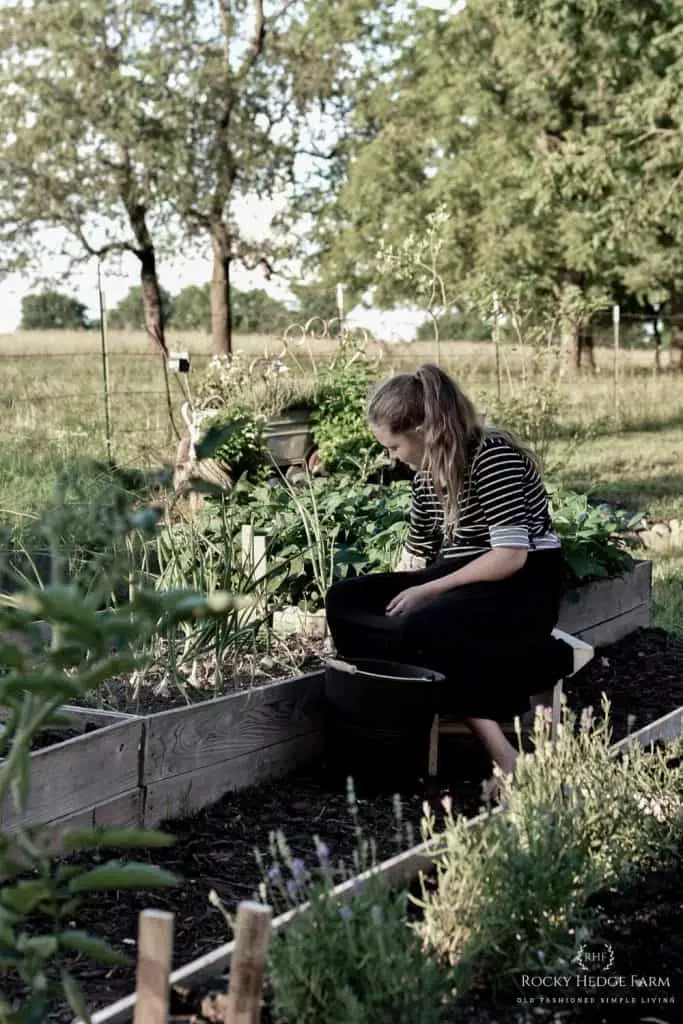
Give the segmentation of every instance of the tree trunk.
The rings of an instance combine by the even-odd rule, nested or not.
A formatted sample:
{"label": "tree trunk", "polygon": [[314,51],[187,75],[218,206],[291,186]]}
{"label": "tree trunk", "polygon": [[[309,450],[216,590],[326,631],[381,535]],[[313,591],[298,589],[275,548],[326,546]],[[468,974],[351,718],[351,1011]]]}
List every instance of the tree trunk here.
{"label": "tree trunk", "polygon": [[128,209],[128,214],[137,245],[136,254],[141,262],[141,288],[146,330],[155,351],[167,358],[168,352],[165,337],[165,329],[161,296],[156,269],[156,260],[154,247],[146,223],[146,213],[142,204],[137,204]]}
{"label": "tree trunk", "polygon": [[577,354],[579,350],[578,345],[578,325],[575,318],[569,314],[562,319],[560,330],[560,375],[573,374],[576,368],[576,364]]}
{"label": "tree trunk", "polygon": [[655,346],[654,354],[655,358],[655,373],[658,374],[662,371],[661,359],[662,343],[659,318],[657,313],[652,320],[654,344]]}
{"label": "tree trunk", "polygon": [[596,366],[594,348],[594,337],[591,319],[589,319],[581,322],[578,328],[576,338],[576,342],[575,363],[577,371],[581,371],[583,367],[583,358],[585,352],[587,354],[590,370],[594,375],[596,372]]}
{"label": "tree trunk", "polygon": [[223,222],[216,222],[211,225],[211,235],[213,258],[213,267],[211,285],[211,317],[213,350],[215,354],[232,355],[232,315],[230,285],[230,267],[232,256],[229,235]]}

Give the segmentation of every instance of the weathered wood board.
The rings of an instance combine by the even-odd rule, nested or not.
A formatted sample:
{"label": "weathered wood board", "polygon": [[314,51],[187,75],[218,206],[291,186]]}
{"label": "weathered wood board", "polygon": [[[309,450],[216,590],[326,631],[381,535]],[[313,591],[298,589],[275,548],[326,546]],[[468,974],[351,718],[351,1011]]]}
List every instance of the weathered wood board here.
{"label": "weathered wood board", "polygon": [[589,583],[565,597],[562,603],[558,624],[559,628],[578,637],[594,646],[602,646],[615,642],[640,626],[649,625],[650,617],[652,578],[652,562],[642,561],[621,577]]}
{"label": "weathered wood board", "polygon": [[[112,725],[31,753],[31,788],[27,809],[21,820],[22,824],[46,824],[75,815],[84,810],[106,802],[137,787],[139,783],[139,756],[143,732],[143,720],[133,720]],[[20,820],[12,801],[9,797],[0,810],[0,818],[3,828],[17,827]]]}
{"label": "weathered wood board", "polygon": [[190,706],[150,715],[147,720],[144,757],[144,784],[148,785],[165,778],[184,775],[251,753],[290,738],[320,729],[322,725],[322,670],[317,672]]}
{"label": "weathered wood board", "polygon": [[229,791],[238,790],[288,774],[312,760],[323,751],[323,732],[317,729],[230,759],[202,767],[185,774],[168,777],[152,783],[146,789],[144,812],[144,825],[149,828],[174,817],[187,817],[217,801]]}

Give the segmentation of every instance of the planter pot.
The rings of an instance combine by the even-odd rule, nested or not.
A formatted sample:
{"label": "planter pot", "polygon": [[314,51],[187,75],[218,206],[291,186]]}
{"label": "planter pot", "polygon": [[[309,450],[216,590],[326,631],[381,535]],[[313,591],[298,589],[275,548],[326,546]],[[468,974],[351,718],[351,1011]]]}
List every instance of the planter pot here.
{"label": "planter pot", "polygon": [[424,770],[424,754],[434,713],[441,700],[445,677],[438,672],[417,666],[370,659],[357,659],[352,662],[329,658],[325,669],[325,752],[327,769],[334,783],[351,775],[358,790],[383,788],[386,784],[394,790],[403,783],[414,782]]}
{"label": "planter pot", "polygon": [[265,427],[264,436],[270,451],[277,464],[281,466],[289,466],[293,464],[304,464],[309,456],[314,445],[310,409],[305,408],[293,409],[270,419]]}

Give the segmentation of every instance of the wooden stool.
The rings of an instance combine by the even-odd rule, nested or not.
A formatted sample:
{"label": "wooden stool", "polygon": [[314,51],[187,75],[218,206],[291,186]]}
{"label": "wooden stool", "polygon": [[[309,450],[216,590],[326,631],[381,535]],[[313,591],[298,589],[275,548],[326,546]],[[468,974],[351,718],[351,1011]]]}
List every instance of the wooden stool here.
{"label": "wooden stool", "polygon": [[[438,752],[439,736],[446,734],[465,734],[471,732],[465,723],[435,714],[431,727],[429,745],[428,768],[428,776],[436,776],[438,767]],[[552,707],[551,738],[556,739],[561,712],[561,700],[564,677],[559,679],[551,689],[530,697],[530,715],[534,714],[537,705]],[[571,677],[594,657],[594,648],[578,638],[559,629],[554,629],[551,636],[562,641],[572,649],[573,659],[572,671],[567,673],[567,677]],[[510,731],[514,730],[514,723],[500,723],[504,730]]]}

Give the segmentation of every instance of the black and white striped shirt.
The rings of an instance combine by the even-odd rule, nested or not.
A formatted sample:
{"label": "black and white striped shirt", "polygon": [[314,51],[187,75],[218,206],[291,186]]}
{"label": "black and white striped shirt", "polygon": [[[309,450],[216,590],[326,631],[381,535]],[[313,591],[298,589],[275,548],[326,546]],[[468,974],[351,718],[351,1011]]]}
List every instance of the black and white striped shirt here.
{"label": "black and white striped shirt", "polygon": [[511,446],[504,438],[493,434],[486,437],[474,457],[463,483],[457,523],[444,532],[444,509],[429,472],[419,470],[414,477],[408,533],[404,550],[408,555],[426,559],[427,566],[440,554],[443,558],[456,558],[484,553],[496,547],[518,547],[536,550],[560,547],[560,542],[552,527],[547,495],[538,472],[529,458]]}

